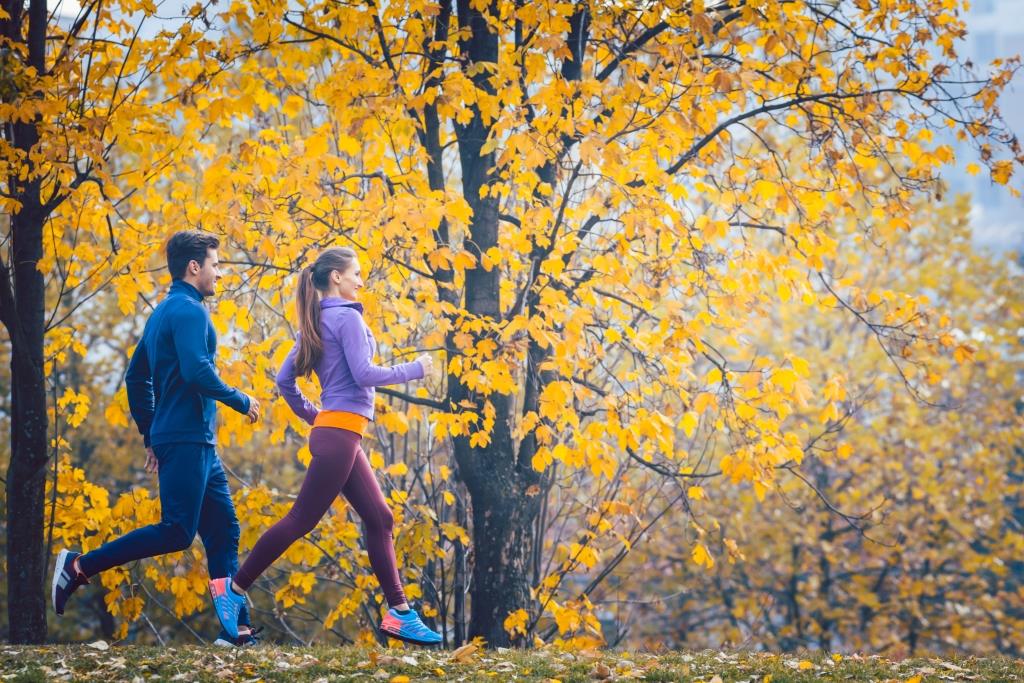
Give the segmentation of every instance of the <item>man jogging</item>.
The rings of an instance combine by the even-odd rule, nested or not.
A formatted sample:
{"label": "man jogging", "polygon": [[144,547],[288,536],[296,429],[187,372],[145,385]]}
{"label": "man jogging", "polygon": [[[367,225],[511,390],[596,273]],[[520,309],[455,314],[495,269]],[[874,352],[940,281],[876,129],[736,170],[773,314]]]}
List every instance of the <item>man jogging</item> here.
{"label": "man jogging", "polygon": [[[220,274],[217,236],[192,229],[173,234],[166,247],[167,265],[173,280],[168,294],[148,319],[141,339],[129,363],[125,380],[130,411],[144,440],[147,473],[158,472],[161,522],[140,528],[84,554],[62,549],[56,560],[52,584],[52,600],[56,614],[62,615],[69,596],[92,577],[107,569],[144,558],[188,549],[198,531],[207,553],[210,578],[231,577],[238,569],[237,552],[240,530],[230,493],[227,478],[215,449],[216,401],[248,416],[252,424],[260,418],[258,400],[224,384],[214,366],[217,337],[202,299],[214,295]],[[238,639],[222,633],[217,644],[244,644],[253,640],[247,610],[240,616]]]}

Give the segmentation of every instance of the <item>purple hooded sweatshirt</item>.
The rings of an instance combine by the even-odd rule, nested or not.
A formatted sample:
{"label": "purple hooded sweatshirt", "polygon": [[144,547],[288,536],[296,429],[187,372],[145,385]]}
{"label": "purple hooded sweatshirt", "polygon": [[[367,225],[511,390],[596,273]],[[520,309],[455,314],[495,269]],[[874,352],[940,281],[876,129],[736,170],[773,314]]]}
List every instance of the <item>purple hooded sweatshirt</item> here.
{"label": "purple hooded sweatshirt", "polygon": [[[320,327],[323,344],[323,352],[314,370],[321,384],[321,404],[324,410],[351,412],[373,420],[375,387],[396,384],[424,378],[424,368],[416,361],[385,367],[373,364],[377,346],[373,336],[362,318],[362,304],[337,297],[326,297],[321,300],[321,314]],[[277,387],[294,413],[309,424],[313,423],[319,411],[297,388],[294,360],[299,346],[297,341],[276,376]]]}

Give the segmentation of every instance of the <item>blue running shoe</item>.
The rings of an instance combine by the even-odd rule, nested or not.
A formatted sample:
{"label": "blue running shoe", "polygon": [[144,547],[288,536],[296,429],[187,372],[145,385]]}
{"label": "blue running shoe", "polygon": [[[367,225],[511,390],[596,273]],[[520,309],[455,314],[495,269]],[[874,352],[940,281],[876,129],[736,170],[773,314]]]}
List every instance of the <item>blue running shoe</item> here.
{"label": "blue running shoe", "polygon": [[66,603],[71,594],[78,588],[89,583],[88,579],[78,566],[77,559],[82,554],[62,549],[58,555],[55,563],[51,587],[51,597],[53,606],[57,615],[63,615]]}
{"label": "blue running shoe", "polygon": [[212,579],[209,583],[211,597],[219,620],[223,628],[233,640],[239,638],[239,628],[238,619],[241,609],[245,604],[246,598],[233,590],[231,586],[231,577]]}
{"label": "blue running shoe", "polygon": [[440,634],[432,630],[424,624],[417,612],[411,609],[403,613],[391,608],[382,620],[379,630],[385,636],[418,645],[435,645],[441,643],[442,639]]}

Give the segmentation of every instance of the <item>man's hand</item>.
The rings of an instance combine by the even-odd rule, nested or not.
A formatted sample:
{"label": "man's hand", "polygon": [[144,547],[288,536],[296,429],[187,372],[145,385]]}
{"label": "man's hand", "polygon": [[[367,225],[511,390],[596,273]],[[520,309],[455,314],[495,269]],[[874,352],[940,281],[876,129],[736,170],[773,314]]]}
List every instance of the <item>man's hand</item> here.
{"label": "man's hand", "polygon": [[158,472],[158,462],[152,448],[148,447],[145,450],[147,455],[145,465],[145,471],[148,473],[154,473]]}
{"label": "man's hand", "polygon": [[251,424],[256,423],[260,417],[260,403],[255,397],[248,395],[250,406],[247,415],[249,418]]}
{"label": "man's hand", "polygon": [[423,354],[415,359],[422,365],[424,372],[424,379],[430,376],[434,368],[433,360],[429,354]]}

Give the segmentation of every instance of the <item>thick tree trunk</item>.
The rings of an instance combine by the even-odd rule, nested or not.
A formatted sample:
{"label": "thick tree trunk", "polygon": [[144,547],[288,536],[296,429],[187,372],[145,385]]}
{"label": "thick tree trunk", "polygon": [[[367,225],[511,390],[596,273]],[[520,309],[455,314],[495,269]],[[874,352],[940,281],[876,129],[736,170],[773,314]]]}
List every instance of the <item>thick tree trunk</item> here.
{"label": "thick tree trunk", "polygon": [[[42,231],[48,209],[41,200],[41,182],[34,174],[11,188],[23,207],[11,217],[12,243],[12,264],[0,271],[0,315],[10,335],[12,347],[11,365],[12,401],[11,459],[6,480],[8,611],[10,639],[12,643],[43,643],[46,638],[45,582],[46,564],[44,529],[44,495],[47,470],[47,411],[43,357],[45,301],[45,281],[37,266],[42,256]],[[31,0],[29,5],[28,62],[40,73],[44,71],[46,12],[46,0]],[[15,123],[5,131],[16,148],[27,152],[39,143],[39,135],[35,121]],[[17,41],[22,41],[20,2],[3,2],[9,16],[2,28],[4,34]]]}
{"label": "thick tree trunk", "polygon": [[482,636],[491,646],[507,646],[512,641],[504,628],[504,621],[510,612],[530,606],[531,549],[533,545],[534,522],[537,512],[536,497],[527,497],[515,478],[509,479],[495,476],[483,483],[474,498],[473,523],[474,562],[470,628],[472,636]]}
{"label": "thick tree trunk", "polygon": [[[44,307],[44,281],[36,266],[41,257],[41,217],[27,206],[13,218],[14,288],[11,370],[12,400],[11,457],[6,484],[8,599],[10,641],[18,643],[42,643],[46,636],[46,621],[44,584],[46,569],[44,529],[44,496],[47,471],[47,410],[43,361]],[[8,300],[5,304],[5,319],[11,311]]]}

